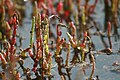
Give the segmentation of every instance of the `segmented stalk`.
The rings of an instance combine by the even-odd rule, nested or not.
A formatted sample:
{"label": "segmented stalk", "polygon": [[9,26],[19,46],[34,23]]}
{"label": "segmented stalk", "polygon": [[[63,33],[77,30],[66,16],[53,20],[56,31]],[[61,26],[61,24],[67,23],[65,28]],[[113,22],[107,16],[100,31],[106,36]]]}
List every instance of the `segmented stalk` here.
{"label": "segmented stalk", "polygon": [[32,24],[32,25],[30,33],[31,34],[30,37],[30,48],[32,48],[34,39],[34,35],[35,27],[35,17],[33,15]]}

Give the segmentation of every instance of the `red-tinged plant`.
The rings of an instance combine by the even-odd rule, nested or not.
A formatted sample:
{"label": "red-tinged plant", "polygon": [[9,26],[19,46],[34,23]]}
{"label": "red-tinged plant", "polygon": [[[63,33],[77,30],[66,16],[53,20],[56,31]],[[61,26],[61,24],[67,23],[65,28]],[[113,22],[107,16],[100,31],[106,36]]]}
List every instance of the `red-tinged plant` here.
{"label": "red-tinged plant", "polygon": [[10,49],[10,53],[13,54],[14,50],[15,50],[14,47],[16,43],[16,37],[18,24],[18,18],[17,14],[14,14],[12,18],[11,19],[12,23],[11,23],[13,28],[13,32],[10,44],[11,45]]}
{"label": "red-tinged plant", "polygon": [[69,36],[70,42],[72,47],[75,48],[77,47],[77,42],[75,41],[74,40],[72,36],[67,32],[68,38]]}
{"label": "red-tinged plant", "polygon": [[34,56],[32,50],[30,48],[28,51],[31,58],[34,60]]}
{"label": "red-tinged plant", "polygon": [[87,47],[86,46],[86,45],[88,34],[87,32],[84,32],[84,38],[81,45],[79,45],[83,48]]}
{"label": "red-tinged plant", "polygon": [[[15,13],[12,12],[17,12],[19,15],[19,19],[21,23],[21,20],[24,16],[24,12],[21,11],[25,10],[25,7],[23,2],[21,7],[21,4],[19,4],[19,1],[5,0],[3,0],[4,6],[7,8],[5,8],[7,12],[6,14],[7,14],[9,18]],[[19,14],[20,13],[22,14]]]}
{"label": "red-tinged plant", "polygon": [[94,4],[89,7],[89,12],[90,14],[94,13],[96,6],[98,2],[98,0],[95,0]]}
{"label": "red-tinged plant", "polygon": [[[73,1],[71,0],[66,0],[68,1],[63,1],[64,5],[63,4],[64,8],[64,13],[63,17],[66,21],[70,21],[70,17],[72,14],[74,8],[73,5]],[[69,7],[68,8],[68,6],[69,6]]]}
{"label": "red-tinged plant", "polygon": [[108,39],[110,47],[110,49],[112,49],[112,45],[110,36],[111,30],[111,24],[112,23],[108,22]]}
{"label": "red-tinged plant", "polygon": [[111,28],[111,22],[108,22],[108,35],[110,38]]}
{"label": "red-tinged plant", "polygon": [[60,3],[59,1],[56,9],[56,11],[60,16],[63,12],[63,2],[60,1]]}
{"label": "red-tinged plant", "polygon": [[[10,31],[11,29],[12,33],[11,37],[8,37],[8,35],[4,36],[3,43],[3,48],[4,46],[2,53],[1,55],[0,53],[0,58],[2,62],[2,68],[4,71],[4,75],[2,77],[3,80],[5,79],[5,80],[9,79],[8,80],[12,79],[13,80],[17,80],[21,79],[16,77],[18,76],[14,76],[20,73],[15,73],[16,62],[19,61],[20,58],[19,57],[16,53],[16,46],[15,48],[16,41],[16,37],[17,31],[18,21],[17,14],[14,14],[12,18],[11,19],[11,26],[8,26],[10,25],[6,22],[5,26],[6,30]],[[8,76],[9,78],[10,79],[7,78]]]}
{"label": "red-tinged plant", "polygon": [[4,39],[4,37],[8,37],[6,38],[9,39],[11,38],[11,28],[8,23],[5,19],[4,15],[5,17],[5,8],[2,3],[0,9],[1,10],[0,13],[0,27],[1,29],[0,30],[1,34],[1,38]]}
{"label": "red-tinged plant", "polygon": [[107,48],[99,51],[99,52],[108,53],[106,54],[111,54],[113,52],[112,49],[111,36],[110,37],[111,29],[111,22],[108,22],[108,40],[110,48]]}
{"label": "red-tinged plant", "polygon": [[62,35],[62,31],[60,31],[60,27],[66,27],[67,29],[66,25],[65,25],[61,23],[57,24],[56,30],[57,34],[57,38],[56,42],[57,44],[60,40],[60,36]]}
{"label": "red-tinged plant", "polygon": [[64,38],[62,38],[56,45],[56,53],[55,51],[56,58],[58,56],[59,58],[61,49],[63,42],[64,44]]}
{"label": "red-tinged plant", "polygon": [[64,16],[66,20],[70,15],[70,13],[67,9],[65,12],[64,10]]}
{"label": "red-tinged plant", "polygon": [[[37,0],[37,4],[38,6],[36,7],[41,8],[41,4],[45,2],[45,0]],[[34,1],[36,0],[31,0]]]}
{"label": "red-tinged plant", "polygon": [[7,39],[10,39],[11,37],[11,28],[8,22],[6,22],[6,29],[5,30]]}
{"label": "red-tinged plant", "polygon": [[53,3],[54,0],[48,0],[48,7],[49,5],[48,9],[49,7],[51,11],[51,14],[55,14],[56,13],[55,10]]}
{"label": "red-tinged plant", "polygon": [[3,65],[5,66],[7,63],[7,62],[3,55],[1,53],[0,56],[0,60],[1,60]]}
{"label": "red-tinged plant", "polygon": [[20,80],[21,75],[20,74],[17,70],[16,73],[15,77],[16,75],[16,80]]}
{"label": "red-tinged plant", "polygon": [[39,50],[35,58],[34,57],[34,62],[33,69],[31,69],[35,72],[36,72],[39,60],[42,58],[42,52],[43,51]]}
{"label": "red-tinged plant", "polygon": [[[84,32],[84,38],[81,44],[80,45],[81,49],[83,50],[84,54],[81,54],[85,57],[81,57],[84,59],[84,62],[86,57],[87,52],[89,52],[93,50],[92,42],[90,37],[88,33],[89,32]],[[87,51],[87,49],[88,49],[88,50]]]}
{"label": "red-tinged plant", "polygon": [[14,5],[12,1],[10,0],[4,0],[4,4],[7,6],[7,10],[10,16],[9,16],[10,18],[13,14],[15,7],[14,9]]}
{"label": "red-tinged plant", "polygon": [[89,56],[90,62],[92,65],[92,70],[90,76],[90,80],[94,79],[93,78],[93,77],[95,70],[95,59],[93,53],[90,52]]}
{"label": "red-tinged plant", "polygon": [[72,28],[72,33],[71,33],[73,37],[73,40],[76,41],[76,27],[73,22],[70,22],[70,28]]}
{"label": "red-tinged plant", "polygon": [[57,29],[57,38],[56,42],[58,43],[60,41],[60,37],[62,34],[62,33],[59,28],[59,27],[58,25],[56,31]]}

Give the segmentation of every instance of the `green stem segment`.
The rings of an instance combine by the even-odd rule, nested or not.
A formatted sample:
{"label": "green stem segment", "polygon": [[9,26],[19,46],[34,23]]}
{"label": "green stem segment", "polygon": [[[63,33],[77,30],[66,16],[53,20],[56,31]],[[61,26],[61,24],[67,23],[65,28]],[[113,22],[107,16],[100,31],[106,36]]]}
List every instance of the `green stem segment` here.
{"label": "green stem segment", "polygon": [[35,25],[35,17],[33,15],[32,24],[32,25],[30,33],[31,34],[30,37],[30,48],[32,48],[34,39],[34,35]]}

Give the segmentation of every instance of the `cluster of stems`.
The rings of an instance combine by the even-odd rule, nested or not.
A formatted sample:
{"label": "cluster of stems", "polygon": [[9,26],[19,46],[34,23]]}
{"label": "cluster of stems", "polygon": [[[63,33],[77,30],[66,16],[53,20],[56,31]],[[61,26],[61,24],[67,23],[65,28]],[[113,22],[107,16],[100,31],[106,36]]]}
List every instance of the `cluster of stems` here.
{"label": "cluster of stems", "polygon": [[[18,65],[16,64],[20,59],[20,58],[16,53],[16,45],[15,47],[16,41],[17,30],[18,24],[18,16],[15,12],[14,14],[11,18],[11,22],[9,25],[7,22],[7,20],[5,24],[7,24],[6,26],[3,26],[7,28],[6,30],[11,31],[12,32],[11,37],[7,37],[8,35],[1,34],[4,35],[3,38],[2,42],[1,42],[3,47],[1,48],[0,57],[2,64],[1,62],[2,66],[2,69],[5,71],[1,72],[1,78],[4,80],[8,80],[6,79],[13,80],[20,80],[20,73],[14,68]],[[6,75],[10,74],[9,75],[9,76]]]}

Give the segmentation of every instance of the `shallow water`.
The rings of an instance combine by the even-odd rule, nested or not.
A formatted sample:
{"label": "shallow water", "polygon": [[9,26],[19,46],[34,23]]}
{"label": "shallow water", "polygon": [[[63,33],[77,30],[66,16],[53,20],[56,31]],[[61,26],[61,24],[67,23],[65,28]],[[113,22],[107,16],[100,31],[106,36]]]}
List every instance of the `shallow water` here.
{"label": "shallow water", "polygon": [[[119,77],[120,73],[119,72],[117,73],[110,70],[114,70],[115,67],[112,67],[112,63],[116,62],[120,62],[120,54],[116,52],[120,47],[120,43],[119,39],[116,43],[114,37],[112,37],[113,48],[115,53],[114,53],[111,55],[106,55],[104,54],[100,55],[96,55],[96,67],[94,76],[98,75],[100,80],[120,80],[120,75]],[[31,9],[33,7],[28,4],[30,3],[27,3],[26,17],[23,22],[23,27],[19,27],[18,32],[19,33],[26,38],[23,42],[23,44],[22,48],[27,48],[29,43],[29,35],[31,34],[29,34],[31,27],[30,13],[32,12]],[[78,66],[76,66],[76,67],[72,69],[72,80],[85,80],[86,77],[89,77],[91,69],[89,67],[86,71],[87,75],[85,76],[84,77],[83,70],[82,72]],[[104,13],[103,11],[104,7],[104,3],[103,5],[102,0],[99,0],[99,4],[97,6],[96,10],[97,12],[95,16],[93,14],[93,17],[95,17],[96,22],[100,23],[101,26],[103,26],[104,18]],[[99,50],[104,49],[104,46],[99,36],[92,36],[92,39],[95,45],[96,50]],[[55,78],[52,80],[60,80],[60,76],[55,71],[58,69],[54,68],[56,69],[52,70],[52,74],[55,74]],[[25,66],[27,67],[28,66],[32,68],[31,62],[32,61],[31,59],[27,59],[26,62]],[[67,38],[68,41],[67,35],[65,35],[67,30],[66,31],[64,27],[62,30],[63,32],[62,38],[63,37]],[[106,39],[105,37],[105,41],[108,43],[107,37]],[[52,26],[52,30],[55,31],[55,30]],[[104,27],[100,27],[101,31],[103,28]],[[65,57],[65,55],[62,56]],[[31,63],[29,63],[30,61]],[[120,30],[119,31],[120,33]]]}

